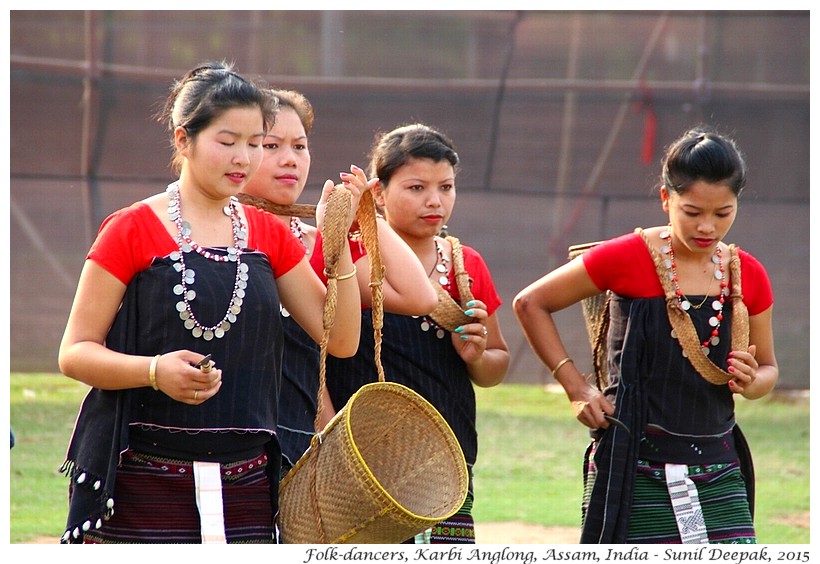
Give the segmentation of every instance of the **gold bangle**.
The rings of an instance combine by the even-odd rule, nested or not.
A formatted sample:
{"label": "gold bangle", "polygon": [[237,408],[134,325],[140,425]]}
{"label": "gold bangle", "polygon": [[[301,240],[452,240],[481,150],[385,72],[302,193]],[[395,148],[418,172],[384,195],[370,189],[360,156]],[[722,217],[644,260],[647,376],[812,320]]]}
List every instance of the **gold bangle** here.
{"label": "gold bangle", "polygon": [[351,278],[356,275],[357,271],[357,268],[355,264],[353,266],[353,270],[349,273],[344,275],[338,276],[330,276],[326,270],[325,273],[328,278],[329,279],[334,278],[338,281],[346,280],[347,279]]}
{"label": "gold bangle", "polygon": [[155,391],[159,391],[159,389],[156,380],[156,372],[158,361],[162,355],[156,355],[151,361],[149,368],[149,382],[151,386]]}
{"label": "gold bangle", "polygon": [[567,357],[560,361],[552,370],[552,375],[555,379],[557,371],[567,363],[574,363],[574,361],[569,357]]}

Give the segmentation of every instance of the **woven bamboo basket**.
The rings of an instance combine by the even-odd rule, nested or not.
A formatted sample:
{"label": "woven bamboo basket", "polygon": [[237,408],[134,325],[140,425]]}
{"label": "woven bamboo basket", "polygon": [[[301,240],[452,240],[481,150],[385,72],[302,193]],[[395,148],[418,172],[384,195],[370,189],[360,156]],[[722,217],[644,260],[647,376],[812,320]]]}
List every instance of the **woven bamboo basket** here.
{"label": "woven bamboo basket", "polygon": [[455,513],[465,501],[468,479],[464,457],[455,435],[434,407],[412,390],[397,383],[381,382],[364,385],[336,415],[320,435],[316,435],[310,448],[280,484],[281,526],[284,543],[400,543]]}
{"label": "woven bamboo basket", "polygon": [[[282,541],[289,544],[362,543],[390,544],[403,542],[455,513],[465,502],[468,486],[468,472],[463,452],[452,430],[438,411],[416,392],[402,385],[386,381],[381,363],[382,293],[383,268],[379,254],[374,204],[370,192],[366,192],[360,201],[358,221],[369,257],[376,364],[379,380],[361,387],[322,430],[319,424],[325,381],[327,335],[333,319],[332,295],[335,290],[335,269],[340,244],[346,244],[346,233],[342,233],[341,243],[328,236],[332,230],[325,219],[325,265],[329,274],[328,299],[325,306],[325,336],[322,340],[316,432],[310,447],[282,480],[279,487],[280,510],[278,520]],[[329,200],[326,214],[334,207]]]}

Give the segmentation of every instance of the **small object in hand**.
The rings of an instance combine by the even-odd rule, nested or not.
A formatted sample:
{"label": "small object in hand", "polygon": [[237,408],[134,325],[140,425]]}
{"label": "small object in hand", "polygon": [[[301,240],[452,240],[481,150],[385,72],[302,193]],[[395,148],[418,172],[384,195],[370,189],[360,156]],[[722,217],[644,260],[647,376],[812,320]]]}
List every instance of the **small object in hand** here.
{"label": "small object in hand", "polygon": [[211,354],[207,354],[196,366],[204,373],[209,373],[214,365],[211,360]]}
{"label": "small object in hand", "polygon": [[614,417],[604,413],[604,418],[611,424],[621,429],[627,433],[630,439],[632,435],[631,432],[627,426],[622,422],[618,419]]}

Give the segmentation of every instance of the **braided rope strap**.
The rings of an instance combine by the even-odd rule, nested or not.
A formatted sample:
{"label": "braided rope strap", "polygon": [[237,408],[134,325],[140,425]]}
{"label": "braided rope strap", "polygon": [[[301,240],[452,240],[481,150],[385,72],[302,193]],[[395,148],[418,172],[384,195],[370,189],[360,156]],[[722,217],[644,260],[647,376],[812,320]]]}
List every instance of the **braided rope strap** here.
{"label": "braided rope strap", "polygon": [[241,192],[238,196],[239,201],[244,204],[253,206],[276,215],[290,216],[304,218],[314,218],[317,207],[315,204],[300,204],[282,205],[276,204],[266,199],[252,196]]}
{"label": "braided rope strap", "polygon": [[[381,361],[381,353],[383,318],[383,288],[384,268],[379,249],[375,207],[372,193],[368,190],[362,194],[357,211],[357,218],[363,241],[369,260],[369,271],[372,302],[372,313],[375,348],[375,361],[380,383],[385,381],[383,367]],[[323,233],[324,242],[323,246],[326,274],[335,273],[335,266],[338,261],[343,245],[347,243],[347,232],[343,226],[330,228],[326,218]],[[326,329],[326,333],[320,345],[320,363],[319,386],[317,402],[317,412],[313,426],[318,434],[322,429],[320,421],[324,405],[323,399],[326,383],[327,335],[330,329]],[[331,318],[335,316],[335,289],[336,280],[329,277],[328,284],[328,298],[325,309],[325,323],[333,323]],[[331,281],[334,285],[334,304],[330,305],[331,289]],[[331,202],[329,201],[325,217],[331,212]],[[330,236],[334,238],[332,246],[327,243]],[[341,238],[341,243],[335,240]],[[349,208],[349,199],[346,204]],[[332,271],[330,264],[334,265]],[[333,229],[332,234],[328,229]]]}
{"label": "braided rope strap", "polygon": [[369,260],[369,275],[371,294],[371,311],[373,327],[375,348],[375,361],[379,382],[385,382],[385,377],[381,359],[383,319],[383,284],[385,269],[381,256],[378,235],[378,227],[376,217],[376,207],[372,192],[368,190],[362,194],[357,211],[357,222],[362,233],[362,238]]}
{"label": "braided rope strap", "polygon": [[[473,318],[467,316],[462,308],[437,281],[430,281],[438,294],[438,305],[429,315],[438,325],[452,332],[459,326],[473,322]],[[462,303],[466,303],[474,299],[471,291],[469,275],[465,270],[462,250],[460,242],[456,237],[449,236],[445,239],[451,244],[454,275]]]}
{"label": "braided rope strap", "polygon": [[314,427],[317,433],[321,430],[320,419],[323,408],[323,394],[326,384],[326,368],[327,350],[330,332],[334,324],[337,304],[338,285],[337,274],[338,264],[342,251],[347,243],[347,220],[352,194],[340,185],[338,185],[328,197],[322,229],[324,266],[327,279],[327,291],[323,314],[323,335],[320,345],[320,353],[319,392],[317,400],[317,411],[314,422]]}
{"label": "braided rope strap", "polygon": [[[682,309],[672,281],[669,277],[663,256],[649,243],[643,230],[636,229],[643,239],[655,264],[656,270],[664,290],[669,320],[686,355],[698,373],[707,381],[716,385],[724,385],[734,377],[713,363],[703,351],[695,328],[690,316]],[[733,306],[733,317],[731,330],[732,350],[747,351],[749,336],[749,320],[748,311],[743,301],[741,281],[740,262],[736,245],[729,245],[730,254],[729,267],[731,282],[730,298]]]}
{"label": "braided rope strap", "polygon": [[[323,391],[326,379],[326,359],[330,332],[334,324],[337,302],[338,287],[337,272],[339,259],[342,251],[347,242],[347,221],[352,195],[348,190],[338,184],[327,200],[322,230],[325,273],[328,278],[327,290],[323,313],[323,335],[320,344],[320,370],[319,377],[320,385],[314,426],[318,434],[321,429],[319,422],[323,407]],[[321,543],[326,542],[326,534],[318,499],[316,476],[319,456],[314,456],[310,467],[311,501]]]}

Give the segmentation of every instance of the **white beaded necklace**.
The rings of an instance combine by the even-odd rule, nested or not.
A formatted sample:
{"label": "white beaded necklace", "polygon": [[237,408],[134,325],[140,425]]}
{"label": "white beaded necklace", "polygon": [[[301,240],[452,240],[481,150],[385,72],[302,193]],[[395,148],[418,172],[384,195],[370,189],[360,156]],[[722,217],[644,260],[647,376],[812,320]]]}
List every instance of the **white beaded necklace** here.
{"label": "white beaded necklace", "polygon": [[[242,250],[247,244],[247,232],[239,212],[239,203],[237,198],[231,197],[229,205],[223,207],[223,213],[231,218],[233,237],[233,246],[227,248],[227,254],[223,256],[203,248],[191,239],[191,225],[182,219],[179,186],[177,181],[168,186],[166,191],[168,195],[168,217],[176,225],[178,250],[171,253],[169,257],[173,262],[173,266],[181,275],[181,283],[174,286],[173,293],[182,298],[175,306],[186,329],[191,331],[194,337],[210,341],[215,337],[222,338],[236,320],[241,311],[248,279],[248,265],[241,261]],[[203,326],[193,312],[191,304],[196,298],[196,291],[190,287],[195,283],[195,270],[186,267],[184,254],[194,251],[207,259],[216,262],[236,262],[236,274],[232,294],[226,313],[218,323],[212,326]]]}
{"label": "white beaded necklace", "polygon": [[[444,289],[449,291],[448,265],[449,259],[444,255],[444,251],[438,239],[434,239],[436,252],[436,262],[427,277],[431,277],[434,273],[438,273],[438,282]],[[428,316],[423,316],[420,326],[422,330],[426,332],[434,329],[436,333],[437,338],[442,339],[446,336],[446,331],[440,327]]]}
{"label": "white beaded necklace", "polygon": [[295,216],[291,216],[290,221],[290,227],[291,231],[299,240],[306,249],[306,255],[309,256],[310,254],[310,250],[307,244],[304,239],[304,231],[301,220]]}
{"label": "white beaded necklace", "polygon": [[436,262],[428,277],[433,275],[434,271],[439,273],[438,283],[445,289],[449,289],[449,280],[447,274],[449,269],[447,265],[449,261],[445,255],[442,247],[437,238],[434,240],[436,251]]}
{"label": "white beaded necklace", "polygon": [[[701,347],[705,355],[709,354],[710,346],[716,346],[720,343],[719,332],[720,326],[723,319],[723,311],[726,295],[728,291],[720,246],[718,246],[711,260],[715,265],[714,278],[720,281],[720,293],[712,302],[712,308],[716,312],[709,320],[709,324],[713,328],[708,338],[701,343]],[[680,308],[687,313],[689,309],[700,309],[708,299],[708,292],[711,287],[712,280],[703,301],[697,305],[693,305],[686,295],[680,290],[672,242],[671,227],[660,231],[659,237],[667,242],[660,250],[670,258],[664,260],[668,271],[668,276],[673,283]],[[673,329],[672,338],[678,338]]]}

